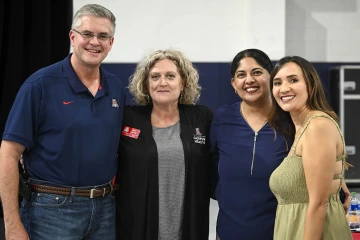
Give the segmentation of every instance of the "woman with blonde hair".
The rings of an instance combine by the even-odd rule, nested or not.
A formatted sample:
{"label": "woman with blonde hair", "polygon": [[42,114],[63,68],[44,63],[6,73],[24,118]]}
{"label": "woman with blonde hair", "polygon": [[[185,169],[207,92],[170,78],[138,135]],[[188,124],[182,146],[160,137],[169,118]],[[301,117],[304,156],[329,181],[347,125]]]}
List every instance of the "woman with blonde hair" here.
{"label": "woman with blonde hair", "polygon": [[179,51],[168,49],[151,52],[137,66],[135,72],[130,78],[129,89],[137,105],[125,107],[122,133],[119,148],[119,167],[118,178],[121,188],[117,195],[118,221],[118,238],[129,240],[152,240],[156,239],[189,240],[208,240],[210,187],[210,170],[211,166],[208,137],[213,114],[207,107],[195,104],[200,95],[199,76],[192,63]]}

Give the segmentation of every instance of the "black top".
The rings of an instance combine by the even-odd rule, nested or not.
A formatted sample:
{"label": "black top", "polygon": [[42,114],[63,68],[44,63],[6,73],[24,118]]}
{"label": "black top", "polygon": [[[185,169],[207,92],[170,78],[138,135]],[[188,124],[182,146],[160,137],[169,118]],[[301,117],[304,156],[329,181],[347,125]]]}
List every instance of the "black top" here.
{"label": "black top", "polygon": [[[157,147],[152,135],[151,115],[152,105],[146,106],[126,106],[124,112],[123,128],[119,148],[119,167],[117,181],[121,186],[117,194],[117,239],[128,240],[151,240],[158,239],[159,205],[158,168]],[[209,131],[213,115],[210,109],[201,105],[179,105],[180,123],[181,132],[180,136],[184,147],[185,169],[185,190],[182,239],[187,240],[207,240],[209,229],[209,202],[211,194],[210,188],[211,184],[211,164],[209,142]]]}

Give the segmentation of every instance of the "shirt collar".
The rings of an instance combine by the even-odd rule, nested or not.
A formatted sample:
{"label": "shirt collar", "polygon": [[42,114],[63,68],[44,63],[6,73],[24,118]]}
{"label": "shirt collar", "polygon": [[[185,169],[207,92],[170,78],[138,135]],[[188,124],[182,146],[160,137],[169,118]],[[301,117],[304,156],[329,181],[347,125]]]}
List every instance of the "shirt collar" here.
{"label": "shirt collar", "polygon": [[[71,59],[72,54],[71,52],[63,61],[63,68],[69,82],[74,92],[78,93],[81,92],[88,91],[88,89],[81,81],[76,74],[71,64],[70,57]],[[109,87],[106,74],[104,72],[102,68],[100,68],[100,76],[101,78],[100,83],[99,90],[103,90],[106,94],[109,94]]]}

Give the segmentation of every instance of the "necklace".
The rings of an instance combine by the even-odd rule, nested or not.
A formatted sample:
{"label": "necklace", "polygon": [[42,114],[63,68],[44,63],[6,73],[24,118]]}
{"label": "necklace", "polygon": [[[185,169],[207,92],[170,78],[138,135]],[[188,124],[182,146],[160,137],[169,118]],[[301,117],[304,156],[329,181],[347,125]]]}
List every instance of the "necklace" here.
{"label": "necklace", "polygon": [[302,129],[306,121],[306,120],[308,117],[311,111],[310,109],[309,111],[303,120],[300,126],[296,132],[296,134]]}
{"label": "necklace", "polygon": [[295,134],[294,139],[297,139],[298,138],[298,134],[300,133],[303,128],[306,121],[309,115],[312,110],[309,110],[309,111],[303,120],[299,128],[297,129],[296,130]]}
{"label": "necklace", "polygon": [[240,112],[244,119],[254,132],[257,132],[265,126],[268,120],[267,117],[265,118],[264,122],[261,127],[260,127],[258,131],[255,131],[251,126],[249,122],[246,117],[245,113],[244,113],[242,104],[241,102],[240,108]]}
{"label": "necklace", "polygon": [[309,111],[305,117],[301,125],[301,129],[302,128],[305,122],[311,111],[310,109]]}
{"label": "necklace", "polygon": [[302,130],[305,122],[309,115],[312,110],[309,110],[309,111],[303,120],[299,128],[296,130],[294,138],[294,142],[291,148],[291,150],[292,148],[294,152],[295,151],[295,147],[301,136],[299,136],[299,134],[301,135],[301,131],[299,130]]}

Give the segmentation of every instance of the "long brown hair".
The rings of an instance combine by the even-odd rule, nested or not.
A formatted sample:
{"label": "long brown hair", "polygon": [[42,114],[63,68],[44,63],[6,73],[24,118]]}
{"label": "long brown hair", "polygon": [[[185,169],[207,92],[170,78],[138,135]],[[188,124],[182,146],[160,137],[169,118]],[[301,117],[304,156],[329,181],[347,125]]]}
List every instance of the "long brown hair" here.
{"label": "long brown hair", "polygon": [[[338,123],[338,117],[329,104],[326,98],[321,80],[317,72],[312,64],[305,59],[301,57],[297,56],[286,56],[279,60],[276,65],[271,75],[270,80],[271,93],[273,89],[273,80],[276,75],[283,66],[288,63],[292,62],[298,65],[302,71],[307,88],[308,96],[306,103],[307,107],[311,110],[318,110],[324,112],[333,118]],[[285,112],[278,104],[275,99],[272,94],[272,108],[269,117],[268,121],[271,126],[276,129],[279,129],[284,135],[290,139],[294,139],[295,135],[295,127],[293,123],[289,112]]]}

